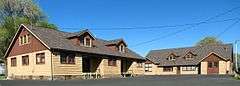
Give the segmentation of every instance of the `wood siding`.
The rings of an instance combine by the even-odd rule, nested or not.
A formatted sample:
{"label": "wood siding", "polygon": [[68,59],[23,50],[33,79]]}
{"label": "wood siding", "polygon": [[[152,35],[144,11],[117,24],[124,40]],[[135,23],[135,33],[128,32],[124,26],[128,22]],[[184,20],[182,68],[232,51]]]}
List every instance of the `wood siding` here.
{"label": "wood siding", "polygon": [[[12,56],[19,55],[27,53],[30,53],[38,51],[47,50],[47,48],[36,38],[29,32],[23,27],[21,27],[19,35],[18,33],[15,39],[14,38],[13,44],[10,48],[9,55],[7,56]],[[19,37],[22,36],[26,35],[29,34],[29,44],[20,45],[19,42]]]}
{"label": "wood siding", "polygon": [[[48,50],[43,50],[45,51],[40,51],[28,53],[23,54],[10,57],[7,58],[7,63],[11,64],[11,58],[16,58],[17,60],[17,65],[13,67],[11,65],[7,65],[8,77],[17,76],[25,76],[29,75],[34,76],[50,76],[51,74],[51,52]],[[45,64],[36,64],[36,54],[38,54],[39,53],[44,53],[45,55]],[[22,65],[22,56],[26,56],[27,54],[29,57],[29,65]]]}
{"label": "wood siding", "polygon": [[75,64],[61,64],[60,61],[60,53],[58,52],[54,52],[53,59],[52,57],[53,65],[53,75],[81,75],[82,73],[82,56],[80,54],[76,54],[75,60]]}
{"label": "wood siding", "polygon": [[222,59],[218,56],[217,55],[212,53],[213,54],[211,54],[206,58],[202,61],[205,62],[211,63],[216,62],[218,65],[217,67],[212,67],[211,69],[208,65],[207,68],[207,74],[218,74],[219,73],[219,61],[223,61],[223,59]]}

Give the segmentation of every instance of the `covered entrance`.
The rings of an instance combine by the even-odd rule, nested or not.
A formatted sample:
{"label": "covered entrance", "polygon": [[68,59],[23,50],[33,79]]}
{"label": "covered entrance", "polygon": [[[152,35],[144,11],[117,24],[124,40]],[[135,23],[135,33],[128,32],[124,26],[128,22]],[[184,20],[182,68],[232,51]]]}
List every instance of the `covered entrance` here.
{"label": "covered entrance", "polygon": [[91,56],[85,55],[84,57],[83,55],[82,62],[82,70],[84,78],[88,79],[89,78],[100,78],[101,76],[101,72],[99,71],[101,71],[100,67],[101,61],[102,63],[102,58],[97,57],[95,56]]}
{"label": "covered entrance", "polygon": [[[207,72],[206,70],[207,74],[219,74],[219,61],[224,61],[224,59],[223,59],[214,53],[209,54],[203,61],[204,62],[208,63],[206,65]],[[203,70],[203,68],[200,69]]]}
{"label": "covered entrance", "polygon": [[124,77],[132,76],[133,74],[133,70],[130,70],[131,64],[132,66],[133,61],[132,61],[128,59],[122,59],[121,62],[121,75]]}
{"label": "covered entrance", "polygon": [[208,64],[207,70],[207,74],[218,74],[219,72],[219,62],[218,61],[214,62],[213,61],[209,61]]}
{"label": "covered entrance", "polygon": [[180,75],[181,73],[181,67],[179,65],[177,68],[177,75]]}

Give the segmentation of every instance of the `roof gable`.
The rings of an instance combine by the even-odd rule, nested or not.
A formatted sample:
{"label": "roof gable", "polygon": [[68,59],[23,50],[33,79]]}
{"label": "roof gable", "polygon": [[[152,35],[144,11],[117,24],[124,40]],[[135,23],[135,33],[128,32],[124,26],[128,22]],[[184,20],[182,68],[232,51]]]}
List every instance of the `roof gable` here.
{"label": "roof gable", "polygon": [[87,29],[83,30],[79,32],[74,33],[72,34],[76,34],[68,37],[68,38],[77,37],[89,35],[91,38],[95,40],[96,39],[92,33]]}
{"label": "roof gable", "polygon": [[46,47],[47,49],[51,49],[41,40],[33,33],[28,29],[25,25],[21,24],[18,29],[13,38],[11,41],[11,42],[6,52],[5,53],[4,57],[6,58],[9,54],[13,46],[16,45],[17,41],[16,41],[23,30],[25,30],[34,37],[34,39],[38,40],[40,43],[41,45],[42,43],[43,47]]}
{"label": "roof gable", "polygon": [[113,40],[109,40],[107,44],[106,43],[107,47],[109,45],[114,45],[119,46],[120,44],[124,44],[124,46],[127,46],[126,42],[122,39],[117,39]]}
{"label": "roof gable", "polygon": [[[104,46],[110,42],[106,40],[101,40],[97,38],[95,38],[95,47],[90,47],[92,48],[81,46],[76,46],[76,45],[72,43],[72,41],[67,38],[71,37],[76,36],[76,33],[63,32],[61,31],[49,29],[44,28],[40,27],[28,26],[22,25],[19,27],[24,27],[31,33],[39,40],[49,49],[53,49],[69,51],[73,51],[83,53],[95,54],[100,55],[105,55],[109,56],[120,57],[136,59],[140,59],[144,60],[141,56],[136,53],[128,48],[126,48],[126,52],[125,53],[121,53],[117,51],[113,51],[106,46]],[[79,34],[81,35],[87,32],[87,33],[91,34],[87,31],[83,31],[83,32]]]}
{"label": "roof gable", "polygon": [[200,62],[206,60],[207,59],[212,55],[213,55],[219,59],[226,61],[230,59],[222,58],[224,57],[220,56],[217,54],[213,52],[210,53],[201,60],[200,61]]}
{"label": "roof gable", "polygon": [[[232,59],[233,48],[232,44],[223,44],[219,45],[212,45],[192,47],[180,48],[166,49],[158,50],[154,50],[150,51],[146,57],[150,60],[155,63],[159,63],[159,64],[164,66],[165,65],[197,65],[203,59],[208,55],[212,53],[212,52],[224,59]],[[184,57],[188,52],[192,52],[195,55],[193,59],[189,61],[183,58],[178,58],[173,62],[172,63],[164,59],[170,54],[168,53],[175,53],[181,57]]]}

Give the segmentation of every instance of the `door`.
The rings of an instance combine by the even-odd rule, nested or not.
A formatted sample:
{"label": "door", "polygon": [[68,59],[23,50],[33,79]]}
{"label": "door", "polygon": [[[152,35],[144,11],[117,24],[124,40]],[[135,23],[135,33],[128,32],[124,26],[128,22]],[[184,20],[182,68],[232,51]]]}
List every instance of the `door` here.
{"label": "door", "polygon": [[126,69],[127,71],[126,66],[127,62],[124,58],[124,60],[121,60],[121,73],[126,72],[127,72]]}
{"label": "door", "polygon": [[83,69],[82,68],[83,72],[90,72],[90,59],[88,58],[83,58],[82,61],[82,65],[83,65],[82,67]]}
{"label": "door", "polygon": [[177,67],[177,75],[180,75],[181,73],[180,67]]}
{"label": "door", "polygon": [[219,70],[219,62],[215,61],[217,62],[208,62],[207,74],[218,74]]}

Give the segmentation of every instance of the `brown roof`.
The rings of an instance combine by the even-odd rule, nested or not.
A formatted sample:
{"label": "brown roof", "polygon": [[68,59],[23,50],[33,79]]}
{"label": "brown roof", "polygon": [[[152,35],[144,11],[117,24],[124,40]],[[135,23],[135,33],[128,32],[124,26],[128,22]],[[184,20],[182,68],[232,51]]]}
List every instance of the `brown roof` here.
{"label": "brown roof", "polygon": [[80,35],[84,32],[91,32],[88,30],[84,30],[80,32],[76,33],[72,33],[55,30],[43,28],[41,27],[39,27],[25,26],[32,32],[42,41],[50,48],[53,49],[57,49],[73,51],[86,53],[90,53],[102,55],[107,55],[121,57],[131,58],[138,59],[143,59],[143,57],[133,51],[128,48],[126,48],[126,52],[125,53],[117,52],[119,51],[114,51],[110,49],[106,46],[105,45],[109,43],[112,43],[112,41],[105,40],[97,38],[96,39],[96,45],[93,47],[87,47],[74,45],[68,38],[73,36]]}
{"label": "brown roof", "polygon": [[[207,56],[212,53],[216,54],[226,60],[231,60],[233,52],[233,48],[232,44],[223,44],[219,45],[212,45],[200,46],[192,47],[178,48],[166,49],[158,50],[154,50],[150,51],[146,57],[148,57],[146,58],[156,64],[159,64],[159,66],[166,66],[183,65],[196,65],[200,62]],[[188,60],[184,59],[184,56],[190,52],[194,54],[194,56],[192,60]],[[177,56],[175,61],[170,61],[166,59],[170,54],[175,54]]]}

